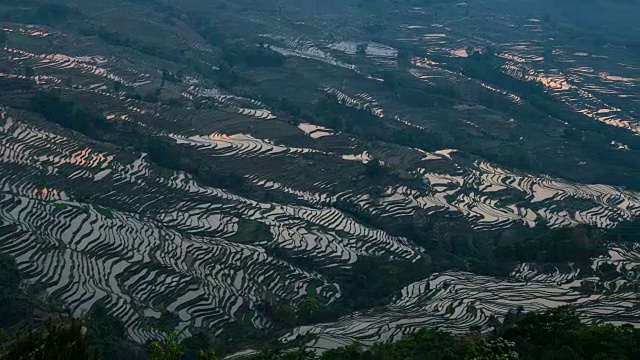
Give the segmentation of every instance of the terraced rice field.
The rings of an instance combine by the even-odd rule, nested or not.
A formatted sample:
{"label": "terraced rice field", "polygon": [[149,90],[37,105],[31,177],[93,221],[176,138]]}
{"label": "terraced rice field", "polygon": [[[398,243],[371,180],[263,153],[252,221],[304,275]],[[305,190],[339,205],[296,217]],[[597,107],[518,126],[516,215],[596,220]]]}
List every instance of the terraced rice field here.
{"label": "terraced rice field", "polygon": [[[541,223],[551,227],[570,226],[578,223],[594,225],[600,227],[611,227],[620,221],[632,219],[640,214],[640,194],[604,185],[585,185],[575,184],[545,176],[536,176],[508,171],[482,161],[475,161],[472,167],[455,173],[437,173],[427,170],[428,166],[419,167],[415,170],[431,187],[431,193],[423,194],[406,187],[388,188],[379,203],[389,206],[426,209],[432,212],[441,211],[453,211],[462,213],[470,221],[474,222],[477,229],[505,226],[518,222],[531,226]],[[572,199],[586,200],[589,205],[582,209],[558,208],[556,204],[560,202],[568,202]],[[453,162],[451,157],[434,154],[427,154],[423,161]],[[513,198],[499,196],[503,193],[512,193],[513,189],[522,196]]]}
{"label": "terraced rice field", "polygon": [[[501,56],[510,60],[505,68],[506,72],[515,76],[524,76],[525,80],[539,82],[553,94],[579,112],[608,125],[623,128],[638,133],[638,123],[633,114],[626,109],[620,108],[613,104],[633,103],[636,96],[634,89],[640,79],[631,76],[635,71],[634,67],[624,63],[611,64],[607,56],[582,52],[571,49],[557,49],[545,54],[543,49],[531,43],[506,44],[505,51]],[[562,70],[548,65],[557,64],[562,66]]]}
{"label": "terraced rice field", "polygon": [[[217,44],[194,30],[185,17],[147,23],[178,34],[168,41],[192,62],[179,63],[126,46],[104,45],[98,37],[35,26],[2,25],[10,40],[0,53],[3,68],[0,79],[0,251],[15,258],[26,285],[42,290],[42,297],[81,318],[99,303],[126,325],[129,337],[141,344],[167,330],[194,332],[202,328],[217,332],[239,323],[270,331],[278,325],[262,311],[266,297],[295,308],[312,293],[326,307],[344,300],[345,286],[333,274],[352,270],[365,258],[416,263],[434,256],[426,244],[398,231],[397,224],[413,225],[432,219],[468,226],[475,233],[499,234],[514,229],[532,231],[587,225],[607,230],[640,217],[640,192],[629,187],[563,178],[551,169],[575,162],[585,174],[603,164],[584,160],[592,150],[563,139],[564,120],[547,117],[534,124],[521,124],[518,111],[528,105],[525,95],[451,69],[444,61],[465,59],[478,49],[494,46],[505,75],[539,84],[576,113],[638,135],[636,60],[612,50],[610,55],[584,53],[562,42],[550,48],[539,44],[549,37],[545,21],[518,15],[491,15],[481,31],[469,16],[436,22],[424,8],[411,8],[400,23],[370,40],[342,25],[329,37],[322,17],[284,26],[269,15],[251,13],[231,25],[244,31],[238,43],[252,39],[286,59],[282,67],[235,65],[230,71]],[[503,277],[478,275],[467,271],[445,270],[402,283],[402,291],[381,308],[367,309],[328,322],[288,328],[281,341],[291,342],[301,335],[314,335],[308,346],[319,351],[357,342],[368,345],[379,341],[394,340],[428,325],[452,331],[487,330],[517,307],[529,312],[573,303],[584,320],[640,325],[637,296],[640,250],[637,245],[609,244],[608,255],[592,259],[591,271],[568,263],[551,271],[537,263],[521,263]],[[149,139],[174,146],[190,158],[182,160],[197,171],[163,167],[144,149],[74,132],[26,110],[30,96],[39,91],[60,93],[62,99],[80,102],[129,137],[128,126],[140,129]],[[489,161],[487,147],[501,154],[504,143],[525,152],[535,150],[560,160],[537,172],[503,164],[500,155]],[[329,125],[316,107],[328,98],[372,121],[354,128]],[[407,104],[399,89],[390,90],[381,75],[395,70],[424,87],[424,103]],[[203,174],[236,174],[234,186],[206,184]],[[607,149],[632,156],[638,150],[617,138],[606,139]],[[88,6],[96,22],[119,11],[101,3]],[[632,179],[636,169],[611,155],[611,168]],[[465,99],[449,100],[439,88],[446,83]],[[514,112],[498,112],[487,103],[504,100]],[[420,47],[422,54],[400,61],[408,45]],[[613,265],[616,279],[602,280],[595,274]],[[12,81],[33,83],[33,88],[17,89]],[[429,149],[437,133],[443,146]],[[233,86],[219,79],[240,77]]]}
{"label": "terraced rice field", "polygon": [[[95,303],[102,303],[125,322],[132,338],[141,341],[158,334],[144,325],[149,319],[158,318],[164,310],[175,314],[178,328],[212,327],[248,316],[258,329],[269,325],[254,310],[264,291],[294,302],[305,294],[310,283],[322,283],[316,289],[329,303],[340,296],[339,285],[327,282],[319,275],[301,270],[267,254],[261,246],[235,243],[225,240],[237,232],[239,219],[257,220],[271,229],[271,245],[286,249],[301,257],[317,257],[329,266],[346,266],[362,254],[387,253],[404,258],[415,257],[419,250],[404,240],[364,226],[331,208],[316,208],[270,203],[260,203],[217,189],[199,185],[185,174],[177,173],[168,179],[158,177],[143,156],[130,162],[119,160],[116,156],[94,150],[68,138],[27,126],[5,113],[2,119],[2,193],[0,222],[11,230],[2,237],[2,251],[15,256],[28,282],[44,287],[46,294],[57,299],[77,316],[84,315]],[[238,140],[220,136],[223,144],[230,144],[225,156],[241,156],[267,144],[242,137]],[[78,188],[91,188],[94,202],[108,201],[113,207],[107,211],[73,199]],[[47,185],[41,187],[32,182],[38,173],[48,175]],[[279,149],[269,145],[267,150],[257,151],[264,156],[275,156]],[[216,139],[205,138],[205,143],[215,147]],[[137,209],[136,214],[113,209]]]}
{"label": "terraced rice field", "polygon": [[[514,270],[509,279],[499,279],[462,272],[451,271],[435,274],[427,279],[411,284],[404,288],[399,299],[381,309],[354,314],[331,323],[300,327],[283,337],[283,341],[290,341],[301,335],[315,335],[314,340],[306,345],[320,352],[354,343],[369,345],[383,341],[397,340],[424,327],[433,327],[455,333],[466,333],[472,327],[486,328],[494,321],[500,319],[515,308],[524,311],[538,311],[569,304],[576,306],[578,313],[587,321],[601,318],[606,313],[609,322],[616,323],[630,323],[638,326],[640,315],[637,305],[637,295],[634,283],[637,279],[637,271],[640,266],[640,248],[611,248],[608,256],[594,259],[593,268],[605,263],[616,264],[619,278],[601,283],[598,279],[579,279],[579,270],[564,272],[557,270],[553,273],[538,272],[532,264],[523,264]],[[607,295],[584,295],[582,286],[592,286],[605,288],[611,292]]]}
{"label": "terraced rice field", "polygon": [[[576,111],[611,126],[623,128],[638,134],[637,105],[637,86],[640,80],[637,76],[637,68],[633,63],[637,60],[617,52],[613,62],[610,55],[572,48],[552,37],[555,30],[553,24],[533,18],[522,18],[517,15],[501,15],[494,19],[487,20],[491,24],[483,27],[475,37],[461,30],[467,26],[475,27],[469,23],[474,19],[461,19],[456,23],[446,26],[432,24],[431,28],[438,29],[441,33],[435,33],[421,26],[405,26],[400,41],[415,43],[424,43],[429,53],[445,56],[458,57],[468,57],[467,49],[477,49],[489,45],[495,47],[500,57],[508,61],[502,69],[505,73],[519,79],[540,83],[554,96],[568,105]],[[526,41],[513,41],[514,37],[505,40],[504,33],[519,32]]]}
{"label": "terraced rice field", "polygon": [[[556,179],[511,172],[477,160],[471,168],[450,174],[428,171],[430,162],[445,162],[455,168],[456,151],[450,150],[424,154],[416,171],[431,188],[427,193],[404,187],[391,187],[376,201],[365,193],[331,193],[331,188],[319,182],[315,191],[296,190],[295,184],[282,184],[255,178],[257,186],[287,192],[309,203],[310,207],[258,202],[220,189],[203,186],[182,172],[162,178],[143,155],[127,159],[25,123],[4,112],[0,129],[2,182],[0,222],[12,230],[3,236],[0,249],[15,257],[28,283],[37,284],[79,317],[100,302],[125,322],[132,338],[141,341],[158,334],[146,325],[165,311],[175,315],[177,328],[212,327],[248,317],[258,329],[270,325],[256,310],[264,290],[294,303],[306,294],[306,289],[312,282],[329,303],[340,297],[340,286],[317,273],[305,271],[265,253],[263,246],[277,246],[300,258],[315,258],[326,266],[348,266],[365,254],[384,254],[412,260],[424,251],[410,242],[362,224],[330,206],[337,200],[351,199],[373,214],[394,217],[410,216],[418,209],[461,212],[477,229],[494,229],[516,223],[568,226],[579,222],[607,227],[640,214],[640,195],[612,187],[573,184]],[[409,313],[415,328],[441,321],[460,331],[472,325],[482,325],[492,313],[507,311],[514,303],[508,301],[479,311],[479,315],[468,315],[465,304],[479,302],[486,286],[499,281],[464,273],[439,274],[405,289],[406,297],[396,303],[396,316],[405,320]],[[299,156],[319,150],[280,146],[251,136],[215,133],[209,136],[166,135],[181,144],[198,148],[212,156],[234,158],[252,157]],[[371,335],[371,342],[404,331],[403,320],[350,320],[335,331],[359,341]],[[534,303],[527,310],[558,297],[573,296],[575,301],[584,295],[563,287],[549,288],[550,280],[533,277],[529,295],[519,295]],[[225,240],[235,234],[242,218],[268,225],[272,238],[265,243],[240,244]],[[444,312],[459,293],[447,289],[448,297],[427,306],[420,299],[440,298],[442,283],[460,283],[468,294],[451,317]],[[75,198],[80,189],[91,189],[91,202],[109,204],[108,212]],[[584,209],[565,207],[570,197],[592,202],[592,207]],[[510,203],[498,195],[507,189],[521,192],[523,197]],[[509,280],[495,287],[500,294],[522,285]],[[342,155],[346,162],[371,160],[366,152],[359,155]],[[346,328],[356,327],[378,334],[353,335]],[[328,332],[321,327],[298,332]],[[47,176],[45,183],[34,182],[39,176]],[[424,294],[421,288],[434,289]]]}

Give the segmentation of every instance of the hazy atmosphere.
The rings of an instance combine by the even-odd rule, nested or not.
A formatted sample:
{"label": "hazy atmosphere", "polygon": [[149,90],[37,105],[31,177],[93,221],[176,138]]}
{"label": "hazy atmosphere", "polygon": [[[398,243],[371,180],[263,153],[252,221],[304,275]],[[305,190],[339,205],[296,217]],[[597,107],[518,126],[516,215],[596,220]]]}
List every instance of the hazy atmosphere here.
{"label": "hazy atmosphere", "polygon": [[0,359],[50,360],[193,360],[234,359],[257,360],[395,360],[640,359],[640,0],[39,0],[0,0]]}

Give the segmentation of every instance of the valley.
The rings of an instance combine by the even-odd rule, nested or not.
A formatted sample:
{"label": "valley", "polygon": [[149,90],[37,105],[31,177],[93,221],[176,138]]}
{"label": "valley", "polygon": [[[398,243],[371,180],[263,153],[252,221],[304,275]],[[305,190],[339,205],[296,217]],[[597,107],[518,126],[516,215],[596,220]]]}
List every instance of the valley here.
{"label": "valley", "polygon": [[0,252],[14,259],[21,277],[21,289],[49,312],[83,320],[101,308],[124,325],[128,340],[141,345],[168,332],[215,337],[224,343],[223,354],[262,347],[271,337],[294,347],[302,344],[319,353],[346,345],[393,341],[431,326],[455,333],[490,332],[513,311],[532,312],[572,304],[583,322],[639,325],[640,247],[640,124],[638,120],[638,28],[631,15],[638,2],[620,2],[612,5],[601,25],[604,34],[592,39],[580,30],[598,18],[589,14],[603,2],[584,5],[579,14],[552,11],[551,0],[525,7],[526,1],[487,0],[456,4],[446,1],[313,1],[95,0],[35,1],[27,3],[0,1],[2,48],[0,52]]}

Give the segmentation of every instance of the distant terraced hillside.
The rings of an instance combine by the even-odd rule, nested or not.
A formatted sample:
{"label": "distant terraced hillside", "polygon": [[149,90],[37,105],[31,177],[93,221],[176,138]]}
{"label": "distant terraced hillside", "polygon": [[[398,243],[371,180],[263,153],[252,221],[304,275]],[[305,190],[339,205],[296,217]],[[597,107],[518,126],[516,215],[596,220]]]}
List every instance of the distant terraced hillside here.
{"label": "distant terraced hillside", "polygon": [[[294,340],[297,336],[315,334],[315,339],[307,345],[319,351],[335,348],[350,343],[372,344],[398,339],[423,327],[433,327],[457,333],[464,333],[475,327],[479,328],[494,323],[514,309],[526,311],[539,311],[554,307],[573,304],[585,321],[599,320],[605,313],[611,323],[631,323],[638,327],[637,286],[637,272],[640,265],[637,245],[632,248],[611,248],[608,255],[594,260],[592,267],[596,269],[603,264],[615,265],[619,272],[619,277],[611,281],[602,281],[596,277],[579,281],[580,269],[574,269],[570,272],[564,273],[556,269],[554,273],[543,273],[530,264],[524,264],[516,269],[506,280],[453,271],[435,274],[425,280],[411,284],[402,290],[402,296],[382,310],[374,310],[355,314],[341,319],[337,322],[300,327],[285,335],[282,340],[286,342]],[[608,294],[585,294],[583,289],[588,286]]]}
{"label": "distant terraced hillside", "polygon": [[[23,5],[3,1],[0,8],[4,46],[0,54],[0,251],[16,259],[26,289],[73,317],[85,317],[99,305],[125,324],[130,338],[141,344],[165,331],[205,332],[236,339],[244,345],[266,335],[290,342],[303,335],[309,346],[320,351],[354,342],[369,344],[398,337],[432,325],[458,332],[489,328],[519,305],[528,311],[574,303],[585,320],[637,323],[638,245],[627,243],[640,229],[617,230],[640,217],[640,163],[633,75],[627,74],[639,64],[614,50],[602,50],[617,62],[606,70],[596,55],[580,55],[560,39],[551,51],[543,45],[544,23],[512,9],[497,18],[488,16],[494,8],[481,2],[455,6],[433,5],[439,17],[428,16],[428,8],[404,8],[382,20],[376,10],[357,8],[348,0],[339,15],[319,9],[310,17],[298,2],[277,10],[256,1],[221,2],[215,7],[202,1],[66,1]],[[472,38],[468,20],[487,16],[485,32]],[[385,36],[373,29],[378,25],[389,29]],[[572,64],[561,71],[554,67],[562,62]]]}

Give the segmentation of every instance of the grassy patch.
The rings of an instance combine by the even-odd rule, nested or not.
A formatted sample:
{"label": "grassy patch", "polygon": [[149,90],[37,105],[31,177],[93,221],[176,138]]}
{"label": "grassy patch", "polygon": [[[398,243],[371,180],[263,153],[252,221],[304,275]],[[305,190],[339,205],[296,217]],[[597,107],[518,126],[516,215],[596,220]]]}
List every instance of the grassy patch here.
{"label": "grassy patch", "polygon": [[113,212],[109,209],[98,206],[94,206],[95,211],[102,215],[103,216],[110,219],[114,218]]}
{"label": "grassy patch", "polygon": [[310,298],[317,298],[318,293],[317,292],[317,284],[315,283],[311,283],[308,288],[307,291],[307,296]]}
{"label": "grassy patch", "polygon": [[56,209],[63,210],[67,208],[68,206],[66,204],[60,203],[54,203],[53,205]]}
{"label": "grassy patch", "polygon": [[164,168],[158,168],[157,170],[159,174],[159,176],[166,180],[169,180],[174,176],[175,172],[175,171]]}
{"label": "grassy patch", "polygon": [[231,241],[241,243],[252,243],[267,242],[272,240],[272,236],[270,230],[268,226],[260,222],[254,220],[240,219],[238,226],[238,231],[228,239]]}

